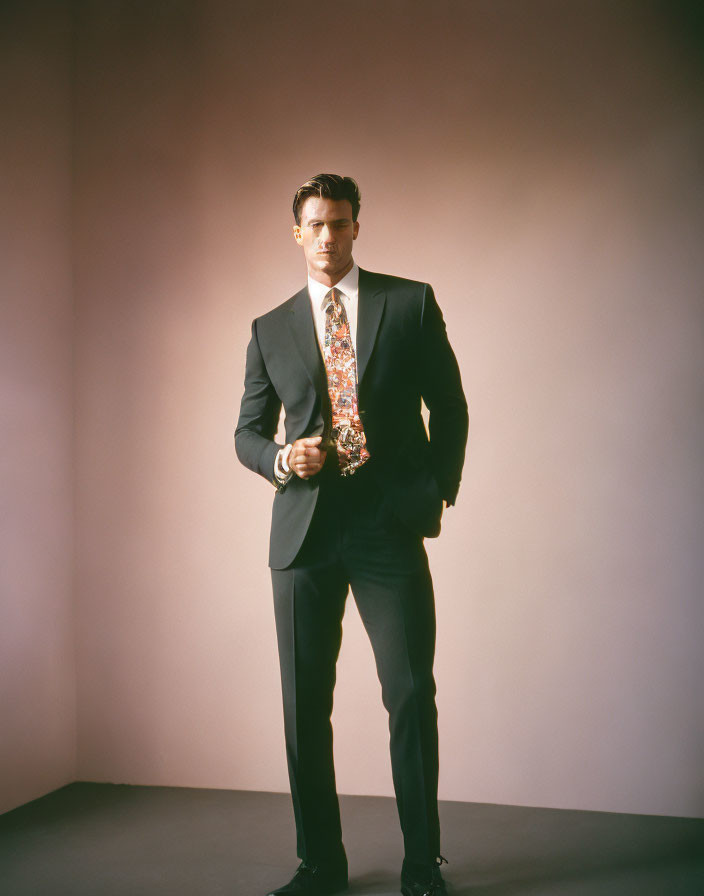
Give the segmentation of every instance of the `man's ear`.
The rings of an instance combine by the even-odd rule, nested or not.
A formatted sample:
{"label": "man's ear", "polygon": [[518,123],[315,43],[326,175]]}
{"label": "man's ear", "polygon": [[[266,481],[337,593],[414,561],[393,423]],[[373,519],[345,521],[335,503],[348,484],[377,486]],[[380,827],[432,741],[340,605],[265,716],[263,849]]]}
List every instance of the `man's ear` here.
{"label": "man's ear", "polygon": [[293,225],[293,232],[294,238],[300,246],[302,242],[302,238],[301,229],[299,225]]}
{"label": "man's ear", "polygon": [[353,239],[357,240],[356,239],[358,235],[359,229],[359,221],[355,221],[353,225]]}

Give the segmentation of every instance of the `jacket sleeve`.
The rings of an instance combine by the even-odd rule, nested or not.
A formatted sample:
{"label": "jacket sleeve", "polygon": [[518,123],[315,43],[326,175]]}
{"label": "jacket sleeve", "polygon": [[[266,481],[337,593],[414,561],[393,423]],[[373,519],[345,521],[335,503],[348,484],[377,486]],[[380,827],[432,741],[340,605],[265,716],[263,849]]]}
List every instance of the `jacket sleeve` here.
{"label": "jacket sleeve", "polygon": [[431,287],[426,284],[421,319],[421,345],[420,360],[421,394],[429,412],[429,431],[432,465],[441,495],[448,505],[454,504],[460,483],[468,432],[468,406],[463,390],[457,361],[447,336],[445,323]]}
{"label": "jacket sleeve", "polygon": [[274,475],[274,467],[276,455],[280,447],[274,440],[278,425],[282,403],[269,377],[259,344],[257,333],[257,320],[252,323],[252,335],[248,346],[246,358],[244,392],[241,403],[239,417],[235,431],[235,448],[237,456],[244,466],[258,473],[279,489],[280,486]]}

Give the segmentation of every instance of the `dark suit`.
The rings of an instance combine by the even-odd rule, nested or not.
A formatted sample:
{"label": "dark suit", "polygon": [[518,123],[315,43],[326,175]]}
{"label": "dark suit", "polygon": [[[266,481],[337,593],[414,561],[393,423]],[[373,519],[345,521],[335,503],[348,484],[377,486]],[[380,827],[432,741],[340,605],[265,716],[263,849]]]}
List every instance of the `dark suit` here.
{"label": "dark suit", "polygon": [[[432,668],[435,639],[433,591],[422,538],[439,535],[443,502],[453,505],[459,487],[468,427],[467,406],[457,365],[433,291],[428,284],[360,270],[356,343],[359,406],[371,459],[352,476],[340,478],[331,451],[322,473],[307,480],[295,476],[283,487],[276,481],[273,470],[278,446],[274,441],[282,403],[285,411],[286,441],[329,433],[331,412],[324,364],[316,336],[307,287],[253,323],[246,364],[245,389],[234,440],[240,461],[276,486],[271,527],[270,555],[281,666],[287,748],[300,858],[315,864],[343,853],[334,780],[330,718],[344,602],[350,584],[373,647],[385,705],[390,715],[392,770],[408,860],[425,862],[439,854],[439,826],[437,818],[437,729]],[[429,409],[429,439],[421,414],[421,398]]]}

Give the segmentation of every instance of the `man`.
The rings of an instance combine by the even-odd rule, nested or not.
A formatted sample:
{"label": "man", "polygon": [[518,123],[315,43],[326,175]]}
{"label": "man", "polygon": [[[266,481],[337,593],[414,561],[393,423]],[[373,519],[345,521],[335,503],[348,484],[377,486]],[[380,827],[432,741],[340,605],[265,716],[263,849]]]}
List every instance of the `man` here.
{"label": "man", "polygon": [[[438,750],[434,676],[435,620],[433,589],[422,539],[439,535],[443,505],[453,505],[459,487],[468,429],[467,407],[457,363],[430,285],[358,269],[351,253],[359,232],[360,193],[352,178],[322,173],[303,185],[294,196],[294,237],[305,253],[308,285],[277,308],[254,321],[246,359],[245,388],[234,441],[240,461],[275,485],[269,557],[272,578],[283,695],[285,735],[300,864],[292,880],[268,896],[327,896],[347,889],[348,875],[333,768],[331,714],[344,604],[350,586],[373,648],[385,706],[389,713],[392,772],[405,849],[401,878],[403,896],[434,896],[447,892],[442,878],[437,800]],[[274,442],[282,404],[285,412],[286,446]],[[429,439],[421,414],[421,398],[429,409]]]}

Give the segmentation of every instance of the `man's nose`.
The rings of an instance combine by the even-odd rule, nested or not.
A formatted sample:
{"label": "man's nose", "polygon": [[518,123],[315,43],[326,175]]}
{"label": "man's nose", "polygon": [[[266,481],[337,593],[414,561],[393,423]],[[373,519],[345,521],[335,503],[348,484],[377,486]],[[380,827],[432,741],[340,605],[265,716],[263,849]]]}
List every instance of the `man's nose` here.
{"label": "man's nose", "polygon": [[333,233],[331,228],[324,224],[321,229],[320,236],[320,243],[326,244],[333,241]]}

